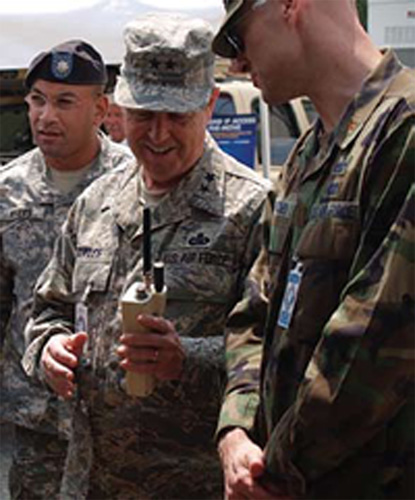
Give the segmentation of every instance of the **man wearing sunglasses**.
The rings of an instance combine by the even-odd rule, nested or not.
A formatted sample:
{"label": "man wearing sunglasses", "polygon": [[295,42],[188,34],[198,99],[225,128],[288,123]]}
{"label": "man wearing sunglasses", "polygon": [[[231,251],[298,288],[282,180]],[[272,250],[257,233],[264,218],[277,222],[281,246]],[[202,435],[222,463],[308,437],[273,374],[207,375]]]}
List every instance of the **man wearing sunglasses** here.
{"label": "man wearing sunglasses", "polygon": [[[218,428],[218,443],[226,480],[226,498],[414,498],[413,462],[414,298],[414,234],[415,74],[401,65],[392,51],[380,52],[359,23],[354,0],[235,0],[226,2],[226,17],[214,40],[214,52],[233,59],[235,69],[249,71],[268,104],[278,104],[305,94],[311,99],[321,117],[299,141],[285,167],[282,189],[276,200],[267,206],[263,249],[251,273],[251,296],[230,317],[227,335],[228,383]],[[263,337],[262,366],[254,362],[261,357],[252,346]]]}

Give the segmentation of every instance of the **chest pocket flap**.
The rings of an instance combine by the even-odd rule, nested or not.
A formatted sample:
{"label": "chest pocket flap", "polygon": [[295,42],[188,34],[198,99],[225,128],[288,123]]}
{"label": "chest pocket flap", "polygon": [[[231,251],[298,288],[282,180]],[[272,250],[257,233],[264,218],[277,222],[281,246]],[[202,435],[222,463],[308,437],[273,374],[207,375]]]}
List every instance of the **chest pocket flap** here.
{"label": "chest pocket flap", "polygon": [[306,226],[303,231],[297,246],[297,253],[300,258],[309,259],[347,260],[354,255],[359,234],[359,206],[354,202],[333,202],[317,205],[312,209],[311,219]]}
{"label": "chest pocket flap", "polygon": [[80,294],[84,292],[89,287],[90,291],[102,292],[107,289],[112,266],[112,259],[108,256],[104,259],[91,260],[87,258],[77,258],[74,269],[72,286],[75,293]]}

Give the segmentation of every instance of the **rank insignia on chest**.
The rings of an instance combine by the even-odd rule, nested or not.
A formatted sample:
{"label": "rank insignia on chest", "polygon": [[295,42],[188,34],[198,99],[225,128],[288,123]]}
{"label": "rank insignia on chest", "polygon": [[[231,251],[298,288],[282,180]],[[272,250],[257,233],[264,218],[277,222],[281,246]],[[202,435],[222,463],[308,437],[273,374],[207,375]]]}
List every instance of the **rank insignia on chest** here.
{"label": "rank insignia on chest", "polygon": [[211,183],[214,182],[215,178],[215,174],[214,174],[210,172],[206,172],[206,173],[204,176],[203,181],[201,184],[200,188],[201,192],[205,193],[209,191]]}
{"label": "rank insignia on chest", "polygon": [[205,181],[209,183],[214,181],[215,179],[215,174],[208,172],[205,175]]}
{"label": "rank insignia on chest", "polygon": [[275,214],[284,217],[288,217],[290,214],[289,207],[290,209],[290,204],[284,201],[277,200],[275,204],[275,206],[274,210]]}
{"label": "rank insignia on chest", "polygon": [[332,172],[333,175],[338,176],[344,175],[347,170],[347,166],[348,166],[347,162],[343,161],[340,161],[333,167]]}
{"label": "rank insignia on chest", "polygon": [[358,124],[358,122],[351,120],[347,128],[347,135],[351,135],[357,128]]}
{"label": "rank insignia on chest", "polygon": [[328,185],[326,193],[328,197],[334,197],[338,195],[340,188],[340,184],[337,182],[332,182]]}

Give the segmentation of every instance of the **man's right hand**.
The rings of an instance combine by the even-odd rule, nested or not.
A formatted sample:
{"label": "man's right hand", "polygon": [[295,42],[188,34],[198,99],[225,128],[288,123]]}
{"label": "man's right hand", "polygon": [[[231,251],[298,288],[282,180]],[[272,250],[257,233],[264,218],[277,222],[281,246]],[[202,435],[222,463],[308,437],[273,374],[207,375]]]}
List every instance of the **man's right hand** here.
{"label": "man's right hand", "polygon": [[266,488],[262,486],[259,481],[265,470],[264,455],[263,450],[253,442],[249,438],[245,431],[239,428],[236,428],[229,431],[220,439],[218,447],[224,473],[225,491],[225,500],[239,500],[243,499],[260,500],[294,500],[276,486],[269,484]]}
{"label": "man's right hand", "polygon": [[46,344],[42,352],[40,363],[48,384],[57,394],[65,399],[69,399],[73,397],[75,386],[75,375],[74,371],[78,364],[85,343],[87,339],[87,335],[84,331],[69,336],[62,334],[53,335]]}
{"label": "man's right hand", "polygon": [[236,428],[229,431],[220,439],[218,447],[224,473],[225,491],[225,499],[228,500],[294,500],[275,484],[267,484],[265,487],[260,484],[261,478],[265,471],[265,462],[263,450],[253,442],[249,438],[245,431],[239,428]]}
{"label": "man's right hand", "polygon": [[228,432],[221,438],[218,448],[224,473],[225,485],[225,498],[228,500],[234,500],[244,498],[273,498],[256,482],[255,478],[262,474],[264,467],[263,450],[250,440],[246,433],[241,429],[236,428]]}

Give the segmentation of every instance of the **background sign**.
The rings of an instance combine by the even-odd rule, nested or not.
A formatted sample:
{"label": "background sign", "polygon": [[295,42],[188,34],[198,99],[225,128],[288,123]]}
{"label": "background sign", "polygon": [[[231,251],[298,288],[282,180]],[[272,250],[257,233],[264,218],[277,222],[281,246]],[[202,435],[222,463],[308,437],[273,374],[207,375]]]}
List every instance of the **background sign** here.
{"label": "background sign", "polygon": [[224,151],[251,168],[255,168],[255,158],[257,131],[257,116],[254,114],[238,114],[236,115],[227,115],[213,116],[208,126],[208,129],[219,145]]}

